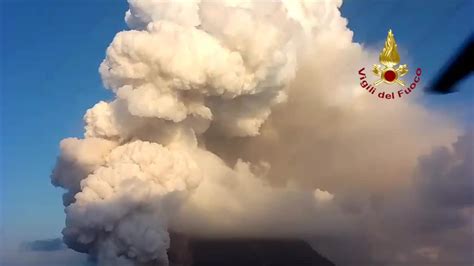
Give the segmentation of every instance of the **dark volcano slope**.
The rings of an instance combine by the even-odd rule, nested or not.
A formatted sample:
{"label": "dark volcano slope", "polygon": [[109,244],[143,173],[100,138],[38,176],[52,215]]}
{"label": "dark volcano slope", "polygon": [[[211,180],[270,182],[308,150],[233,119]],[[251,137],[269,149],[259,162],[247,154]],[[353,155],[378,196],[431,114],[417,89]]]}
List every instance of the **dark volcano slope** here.
{"label": "dark volcano slope", "polygon": [[244,239],[188,239],[184,240],[181,236],[178,241],[173,241],[169,252],[171,265],[174,266],[273,266],[334,266],[334,264],[314,250],[306,242],[299,240],[266,240]]}

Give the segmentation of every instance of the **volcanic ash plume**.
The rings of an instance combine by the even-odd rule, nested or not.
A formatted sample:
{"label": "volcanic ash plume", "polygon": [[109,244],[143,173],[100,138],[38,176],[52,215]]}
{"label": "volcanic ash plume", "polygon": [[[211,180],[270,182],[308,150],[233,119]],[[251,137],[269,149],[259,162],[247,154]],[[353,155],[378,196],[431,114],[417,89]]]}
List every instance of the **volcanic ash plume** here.
{"label": "volcanic ash plume", "polygon": [[[177,1],[129,0],[130,8],[124,17],[130,29],[117,34],[107,50],[107,54],[99,69],[104,85],[117,96],[110,102],[100,102],[85,112],[85,139],[68,138],[61,141],[61,153],[52,175],[52,184],[65,188],[66,224],[63,233],[66,244],[73,249],[96,256],[100,265],[154,264],[168,265],[167,249],[170,245],[169,231],[216,237],[225,236],[293,237],[350,234],[362,221],[363,207],[354,212],[349,205],[365,204],[362,198],[379,189],[395,188],[392,176],[408,174],[418,156],[435,142],[446,143],[453,135],[443,131],[421,138],[412,136],[432,131],[429,125],[444,125],[415,104],[408,102],[398,105],[377,105],[373,100],[357,94],[357,71],[348,66],[371,57],[357,44],[352,43],[352,36],[339,12],[340,1],[275,1],[271,2],[227,1]],[[350,157],[366,149],[377,127],[381,127],[380,141],[364,156]],[[407,147],[414,151],[398,164],[393,163]],[[402,169],[401,173],[387,171],[388,178],[382,177],[380,169]],[[371,163],[379,159],[374,175],[369,171]],[[379,113],[386,113],[386,119],[400,123],[383,122]],[[342,168],[337,162],[338,155],[345,163]],[[405,127],[410,127],[411,134],[404,134]],[[344,194],[350,186],[354,192]],[[392,151],[382,158],[383,151]]]}

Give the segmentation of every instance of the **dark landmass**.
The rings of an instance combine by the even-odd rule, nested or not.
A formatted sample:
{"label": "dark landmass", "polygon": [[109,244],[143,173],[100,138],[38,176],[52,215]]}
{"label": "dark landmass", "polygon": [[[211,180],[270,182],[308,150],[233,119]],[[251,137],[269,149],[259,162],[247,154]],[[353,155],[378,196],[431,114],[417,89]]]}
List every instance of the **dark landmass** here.
{"label": "dark landmass", "polygon": [[316,251],[312,249],[310,245],[301,240],[292,240],[233,239],[199,239],[173,235],[171,241],[171,246],[168,252],[170,259],[170,266],[335,266],[332,262],[325,258]]}
{"label": "dark landmass", "polygon": [[37,240],[29,242],[25,242],[20,245],[20,249],[26,251],[54,251],[66,249],[66,247],[63,242],[61,238],[53,238],[55,239]]}

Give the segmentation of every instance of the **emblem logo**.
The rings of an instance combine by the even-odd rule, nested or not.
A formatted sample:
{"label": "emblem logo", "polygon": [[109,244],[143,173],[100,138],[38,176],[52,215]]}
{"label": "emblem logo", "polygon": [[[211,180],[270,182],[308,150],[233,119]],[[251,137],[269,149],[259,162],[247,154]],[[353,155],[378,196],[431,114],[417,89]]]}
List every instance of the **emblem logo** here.
{"label": "emblem logo", "polygon": [[413,83],[411,83],[409,87],[402,90],[398,90],[396,94],[393,92],[388,92],[382,91],[377,94],[375,94],[377,90],[376,86],[382,83],[385,83],[391,85],[396,84],[405,88],[405,82],[399,78],[406,75],[409,71],[408,66],[405,64],[399,65],[400,59],[396,42],[391,28],[388,32],[384,46],[379,56],[379,60],[381,65],[377,64],[373,64],[372,71],[378,78],[374,83],[370,84],[366,79],[365,68],[359,70],[360,81],[360,86],[364,89],[382,99],[391,99],[400,98],[404,95],[408,95],[414,90],[421,79],[421,75],[422,73],[421,68],[417,68]]}
{"label": "emblem logo", "polygon": [[382,82],[390,84],[392,83],[396,83],[402,86],[405,86],[403,81],[398,78],[401,77],[408,73],[408,68],[406,64],[400,65],[396,70],[395,67],[400,61],[400,57],[398,53],[397,45],[393,34],[391,29],[390,29],[387,36],[384,47],[379,56],[379,61],[384,67],[377,64],[374,64],[372,72],[377,76],[381,78],[374,83],[375,87]]}

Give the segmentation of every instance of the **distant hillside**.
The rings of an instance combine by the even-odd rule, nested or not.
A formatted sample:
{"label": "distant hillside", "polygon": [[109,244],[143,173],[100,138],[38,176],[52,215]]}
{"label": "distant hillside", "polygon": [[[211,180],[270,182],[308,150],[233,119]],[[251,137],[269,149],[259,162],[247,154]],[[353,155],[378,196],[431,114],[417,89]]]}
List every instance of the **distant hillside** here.
{"label": "distant hillside", "polygon": [[171,266],[332,266],[336,265],[311,248],[311,246],[305,242],[300,240],[270,240],[248,239],[191,239],[181,236],[173,236],[169,254]]}

